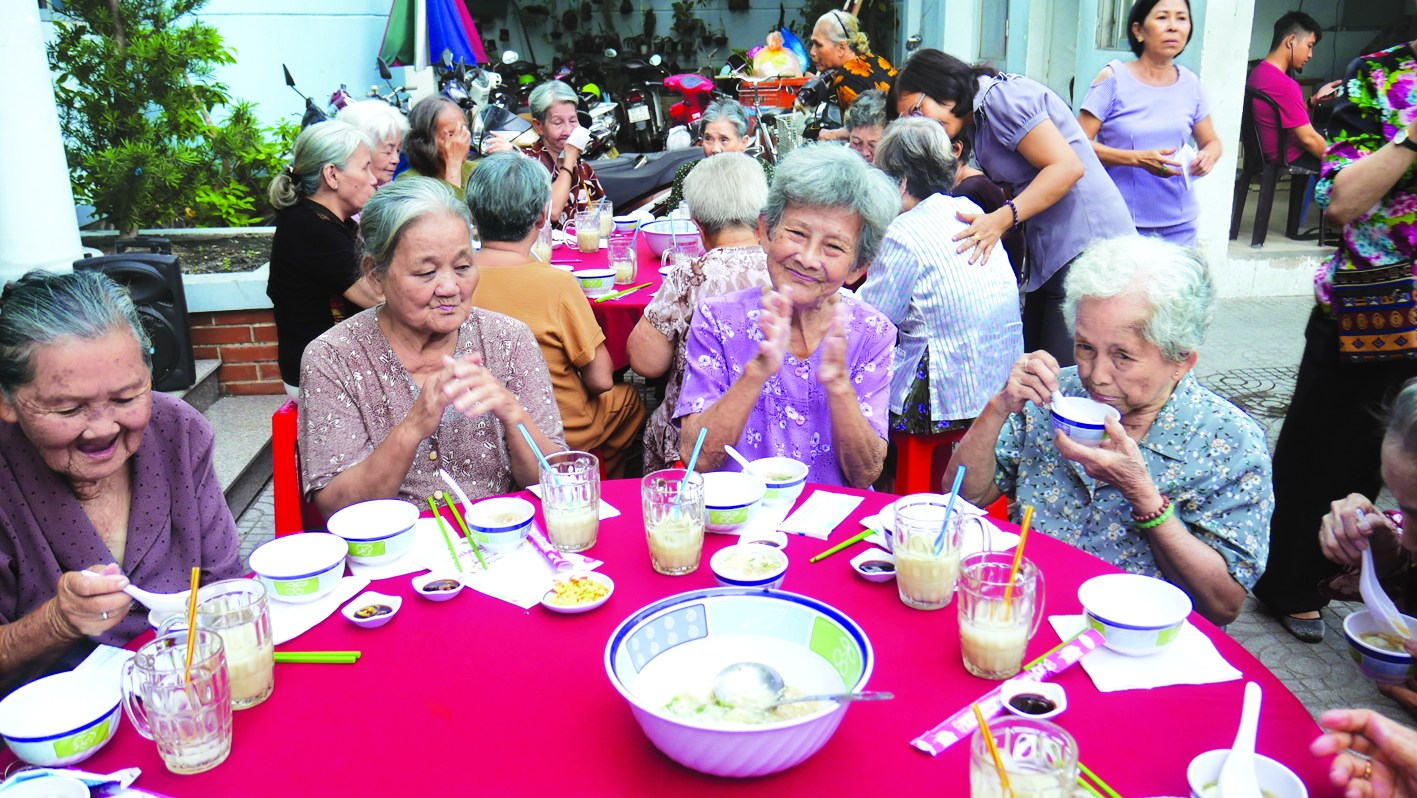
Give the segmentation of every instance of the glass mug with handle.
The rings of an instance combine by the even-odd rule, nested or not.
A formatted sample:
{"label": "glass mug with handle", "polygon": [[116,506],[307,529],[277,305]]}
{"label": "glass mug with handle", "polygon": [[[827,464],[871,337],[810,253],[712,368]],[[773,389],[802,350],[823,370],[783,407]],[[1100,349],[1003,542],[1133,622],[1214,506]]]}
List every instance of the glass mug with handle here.
{"label": "glass mug with handle", "polygon": [[158,637],[140,648],[122,669],[123,704],[130,721],[142,736],[155,742],[166,767],[176,774],[192,774],[206,771],[222,763],[230,753],[232,738],[232,706],[223,638],[214,631],[199,629],[189,632],[194,644],[189,681],[186,677],[189,631],[175,632]]}
{"label": "glass mug with handle", "polygon": [[[258,705],[272,694],[274,682],[273,636],[266,587],[258,580],[239,578],[219,581],[205,586],[198,591],[197,624],[199,628],[216,631],[223,638],[233,709],[240,710]],[[158,635],[167,634],[186,623],[186,615],[180,614],[164,621],[159,627]]]}
{"label": "glass mug with handle", "polygon": [[901,601],[912,608],[927,610],[939,609],[948,605],[954,595],[960,570],[961,551],[965,533],[972,526],[978,526],[983,549],[991,548],[990,526],[977,515],[964,512],[957,506],[940,540],[949,499],[936,494],[919,494],[900,498],[895,503],[891,547],[896,565],[896,581]]}
{"label": "glass mug with handle", "polygon": [[574,235],[579,253],[593,253],[599,251],[601,242],[599,214],[593,207],[589,209],[576,212],[573,222],[567,225],[565,231],[569,235]]}
{"label": "glass mug with handle", "polygon": [[1011,586],[1009,580],[1014,556],[1012,552],[983,551],[962,560],[959,587],[959,622],[963,664],[970,673],[983,678],[999,680],[1010,678],[1020,672],[1027,643],[1036,631],[1042,618],[1046,595],[1042,572],[1026,558],[1022,561]]}
{"label": "glass mug with handle", "polygon": [[1068,731],[1048,721],[1004,715],[988,724],[1009,782],[1009,790],[1004,791],[998,767],[979,729],[972,734],[970,744],[970,798],[1069,798],[1084,794],[1077,789],[1078,770],[1078,745]]}

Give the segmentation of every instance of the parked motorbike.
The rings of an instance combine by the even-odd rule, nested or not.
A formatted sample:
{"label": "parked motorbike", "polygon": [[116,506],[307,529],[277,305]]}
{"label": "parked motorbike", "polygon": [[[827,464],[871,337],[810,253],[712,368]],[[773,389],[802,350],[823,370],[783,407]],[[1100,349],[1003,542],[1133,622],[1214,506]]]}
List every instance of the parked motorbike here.
{"label": "parked motorbike", "polygon": [[328,117],[326,113],[316,106],[312,99],[303,93],[296,87],[296,83],[288,68],[283,64],[282,66],[286,85],[296,92],[305,101],[305,108],[301,123],[301,131],[315,124],[326,121]]}
{"label": "parked motorbike", "polygon": [[661,99],[663,88],[662,79],[669,77],[668,71],[663,68],[661,56],[654,54],[646,62],[634,59],[624,62],[622,66],[630,81],[623,92],[622,103],[626,149],[642,153],[663,150],[663,139],[668,127]]}
{"label": "parked motorbike", "polygon": [[366,97],[384,101],[406,115],[409,110],[410,99],[408,87],[402,86],[395,86],[392,82],[392,73],[385,61],[380,56],[377,61],[380,76],[385,82],[389,90],[387,94],[381,94],[377,85],[372,86]]}
{"label": "parked motorbike", "polygon": [[794,105],[794,110],[804,112],[808,117],[803,130],[803,137],[808,140],[817,140],[823,130],[839,129],[842,125],[841,111],[835,101],[835,94],[831,86],[834,70],[826,70],[822,74],[806,83],[798,90]]}
{"label": "parked motorbike", "polygon": [[518,114],[528,111],[530,93],[539,79],[540,69],[536,64],[521,59],[515,50],[508,50],[503,53],[501,63],[493,68],[500,79],[500,102]]}

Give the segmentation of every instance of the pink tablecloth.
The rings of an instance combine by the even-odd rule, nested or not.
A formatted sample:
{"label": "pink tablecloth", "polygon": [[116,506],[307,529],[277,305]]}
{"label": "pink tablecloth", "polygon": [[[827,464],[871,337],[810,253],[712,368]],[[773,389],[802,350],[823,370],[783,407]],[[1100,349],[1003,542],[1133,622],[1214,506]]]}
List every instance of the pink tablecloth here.
{"label": "pink tablecloth", "polygon": [[[792,537],[785,589],[825,600],[854,618],[867,632],[879,660],[869,688],[894,691],[896,701],[853,706],[828,746],[802,765],[775,776],[739,781],[705,776],[672,763],[648,742],[603,670],[604,646],[615,625],[639,608],[675,593],[714,585],[706,557],[733,539],[710,534],[701,569],[682,578],[657,575],[649,565],[635,480],[605,484],[604,497],[624,514],[603,524],[594,554],[618,587],[605,606],[585,615],[557,615],[537,606],[528,611],[470,591],[439,605],[415,596],[406,577],[378,582],[373,588],[406,597],[403,612],[386,627],[363,631],[336,615],[286,646],[284,650],[363,650],[356,666],[277,664],[275,693],[265,704],[236,714],[233,753],[225,763],[204,775],[174,776],[165,770],[152,743],[142,739],[125,720],[114,741],[83,766],[99,773],[137,765],[144,771],[136,786],[181,798],[266,795],[417,796],[452,794],[499,796],[764,796],[969,795],[966,745],[960,744],[934,759],[912,748],[908,742],[997,684],[968,675],[961,665],[955,607],[921,613],[900,603],[894,583],[870,584],[853,575],[844,552],[812,565],[806,561],[829,543]],[[1056,677],[1070,695],[1070,709],[1056,720],[1078,739],[1083,761],[1126,798],[1186,795],[1185,766],[1199,752],[1228,746],[1237,727],[1244,682],[1100,694],[1079,666]],[[1191,621],[1214,641],[1223,657],[1266,690],[1257,749],[1298,771],[1314,798],[1337,795],[1325,778],[1327,763],[1310,757],[1306,746],[1320,731],[1298,700],[1239,644],[1194,614]],[[1075,590],[1088,577],[1116,570],[1092,556],[1039,534],[1029,542],[1028,555],[1047,574],[1049,614],[1081,612]],[[831,537],[835,542],[862,529],[857,520],[891,500],[885,494],[862,494],[868,498]],[[1029,659],[1058,643],[1046,622],[1029,645]]]}
{"label": "pink tablecloth", "polygon": [[[663,281],[659,273],[660,261],[649,248],[642,235],[638,243],[638,272],[635,280],[627,285],[616,286],[617,291],[644,283],[651,285],[619,299],[590,303],[597,321],[606,335],[606,344],[616,370],[630,365],[626,347],[629,335],[643,314],[645,309]],[[559,246],[553,251],[552,262],[570,265],[573,269],[608,268],[609,248],[593,253],[579,253],[572,241],[569,246]]]}

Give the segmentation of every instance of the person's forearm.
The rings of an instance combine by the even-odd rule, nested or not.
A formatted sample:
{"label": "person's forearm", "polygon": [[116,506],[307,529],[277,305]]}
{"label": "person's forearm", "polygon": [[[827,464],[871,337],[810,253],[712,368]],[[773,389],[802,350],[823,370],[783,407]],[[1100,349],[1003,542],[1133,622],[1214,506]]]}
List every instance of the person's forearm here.
{"label": "person's forearm", "polygon": [[1241,611],[1247,590],[1229,573],[1224,557],[1192,534],[1178,516],[1174,515],[1166,521],[1154,528],[1145,531],[1157,563],[1168,580],[1184,589],[1191,597],[1198,613],[1218,626],[1224,626],[1234,621]]}
{"label": "person's forearm", "polygon": [[1119,166],[1140,167],[1136,151],[1116,148],[1095,141],[1091,141],[1092,148],[1104,166]]}
{"label": "person's forearm", "polygon": [[1325,155],[1327,143],[1322,135],[1310,128],[1308,135],[1302,135],[1299,137],[1302,145],[1308,153],[1321,160]]}
{"label": "person's forearm", "polygon": [[884,462],[887,443],[879,437],[861,410],[859,400],[854,389],[849,384],[843,388],[827,389],[828,405],[831,416],[833,443],[845,483],[852,488],[865,489],[872,485],[880,475]]}
{"label": "person's forearm", "polygon": [[649,378],[656,378],[663,375],[668,371],[673,359],[673,348],[667,336],[654,327],[646,318],[641,317],[629,337],[627,348],[631,368],[639,375]]}
{"label": "person's forearm", "polygon": [[463,166],[467,159],[467,152],[460,155],[445,155],[445,170],[444,179],[445,181],[462,189],[462,172]]}
{"label": "person's forearm", "polygon": [[373,287],[367,277],[361,277],[357,282],[344,292],[343,296],[349,301],[361,308],[369,308],[383,301],[382,297]]}
{"label": "person's forearm", "polygon": [[[1028,187],[1014,199],[1014,205],[1017,210],[1019,221],[1026,220],[1051,207],[1072,189],[1085,173],[1084,167],[1075,159],[1070,162],[1049,164],[1042,169]],[[1006,205],[993,212],[1013,216]]]}
{"label": "person's forearm", "polygon": [[377,499],[396,498],[407,475],[422,439],[405,423],[399,423],[369,456],[338,474],[321,490],[315,493],[313,499],[318,509],[327,518],[335,512],[354,503]]}
{"label": "person's forearm", "polygon": [[527,444],[525,439],[517,429],[517,423],[523,424],[536,443],[543,456],[564,450],[563,447],[551,440],[532,419],[523,406],[518,404],[504,417],[499,417],[505,431],[513,478],[521,486],[538,484],[540,477],[539,459]]}
{"label": "person's forearm", "polygon": [[550,219],[559,219],[572,193],[575,181],[572,173],[563,168],[558,160],[556,175],[551,188],[551,210]]}
{"label": "person's forearm", "polygon": [[50,665],[62,657],[71,647],[86,636],[64,620],[63,613],[58,610],[55,600],[51,599],[13,623],[0,626],[0,691],[7,691],[39,675]]}
{"label": "person's forearm", "polygon": [[966,474],[961,486],[961,497],[979,507],[984,507],[992,503],[1002,495],[996,484],[997,466],[995,451],[999,436],[1010,415],[997,395],[990,400],[955,449],[945,474],[950,480],[960,465],[966,466]]}
{"label": "person's forearm", "polygon": [[1328,220],[1337,224],[1347,224],[1367,212],[1380,202],[1417,158],[1417,152],[1389,143],[1359,160],[1344,167],[1334,178],[1327,211]]}
{"label": "person's forearm", "polygon": [[681,426],[681,459],[687,464],[701,427],[709,429],[694,470],[705,472],[716,470],[727,456],[723,446],[737,444],[748,418],[759,399],[769,374],[754,360],[749,363],[742,374],[722,396],[702,413],[686,417]]}

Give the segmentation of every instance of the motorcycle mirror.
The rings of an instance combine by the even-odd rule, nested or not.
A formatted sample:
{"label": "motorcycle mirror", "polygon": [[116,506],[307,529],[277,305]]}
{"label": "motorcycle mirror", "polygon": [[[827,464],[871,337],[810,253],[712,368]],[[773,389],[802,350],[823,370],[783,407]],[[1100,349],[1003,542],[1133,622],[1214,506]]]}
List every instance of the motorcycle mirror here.
{"label": "motorcycle mirror", "polygon": [[377,60],[379,72],[381,79],[390,80],[392,76],[392,74],[386,62],[380,57],[375,60]]}
{"label": "motorcycle mirror", "polygon": [[284,75],[286,85],[292,88],[295,88],[296,84],[293,77],[286,66],[282,64]]}
{"label": "motorcycle mirror", "polygon": [[445,47],[441,54],[440,59],[443,66],[450,69],[453,65],[453,54],[451,50]]}
{"label": "motorcycle mirror", "polygon": [[613,59],[617,57],[618,53],[616,49],[612,48],[607,48],[604,52],[605,58]]}
{"label": "motorcycle mirror", "polygon": [[663,61],[662,57],[657,53],[650,56],[649,61],[650,64],[657,67],[661,65]]}
{"label": "motorcycle mirror", "polygon": [[502,63],[509,66],[520,60],[519,55],[516,51],[508,49],[502,55]]}

